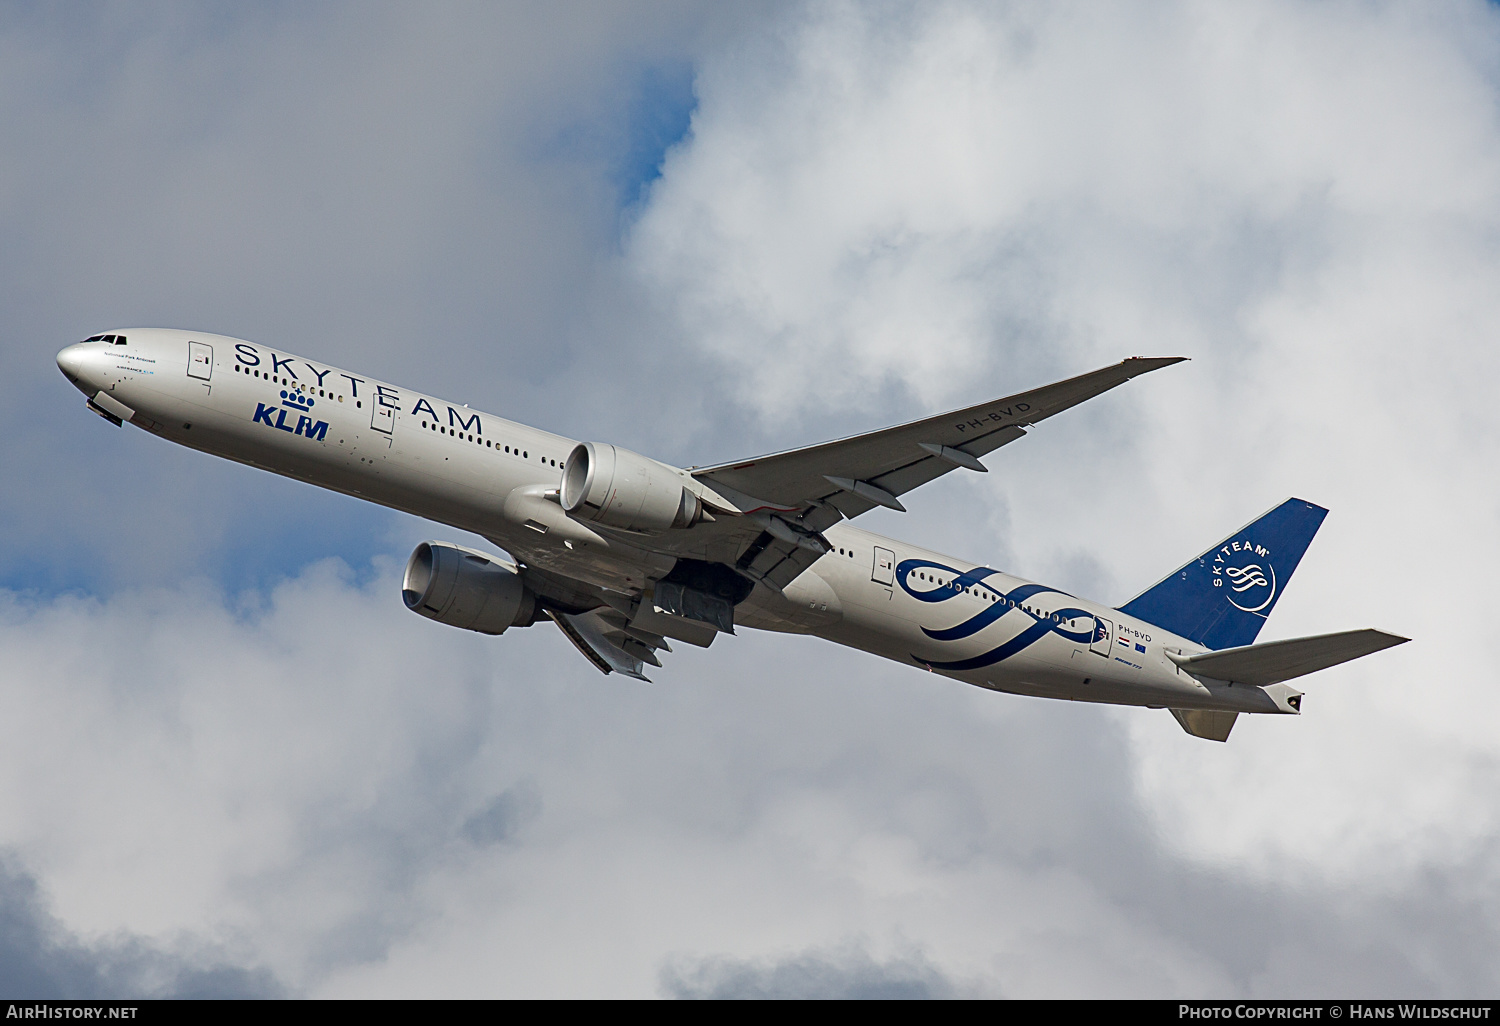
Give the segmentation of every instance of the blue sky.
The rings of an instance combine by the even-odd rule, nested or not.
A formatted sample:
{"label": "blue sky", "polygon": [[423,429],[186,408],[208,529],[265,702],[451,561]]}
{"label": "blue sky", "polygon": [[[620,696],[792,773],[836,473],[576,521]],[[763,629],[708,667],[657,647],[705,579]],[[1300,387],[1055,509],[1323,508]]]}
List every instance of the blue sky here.
{"label": "blue sky", "polygon": [[614,156],[614,165],[610,178],[615,183],[622,208],[630,208],[643,200],[646,189],[661,176],[662,166],[667,151],[687,137],[697,100],[693,92],[694,68],[690,61],[682,60],[677,62],[649,65],[640,71],[638,87],[625,117],[625,144]]}

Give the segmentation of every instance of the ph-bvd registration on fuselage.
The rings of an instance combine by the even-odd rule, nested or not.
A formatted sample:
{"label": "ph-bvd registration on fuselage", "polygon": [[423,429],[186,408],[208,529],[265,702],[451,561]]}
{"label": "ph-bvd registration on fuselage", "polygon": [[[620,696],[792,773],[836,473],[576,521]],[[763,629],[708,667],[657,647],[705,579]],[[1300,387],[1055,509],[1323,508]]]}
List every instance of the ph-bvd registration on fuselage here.
{"label": "ph-bvd registration on fuselage", "polygon": [[1405,641],[1371,628],[1256,644],[1256,638],[1327,511],[1307,501],[1289,498],[1116,609],[997,570],[861,530],[851,522],[877,505],[903,511],[899,496],[953,470],[986,471],[979,458],[1023,437],[1031,426],[1139,375],[1179,362],[1179,358],[1137,358],[976,406],[861,435],[733,463],[681,469],[605,442],[583,443],[254,342],[176,329],[116,329],[62,349],[56,362],[95,413],[117,426],[128,422],[169,441],[401,510],[486,539],[510,558],[442,540],[419,544],[406,566],[401,597],[409,609],[443,624],[490,634],[549,621],[599,670],[638,678],[678,641],[704,647],[741,627],[810,634],[988,689],[1043,697],[1170,709],[1188,734],[1223,741],[1240,713],[1300,714],[1302,694],[1286,681]]}

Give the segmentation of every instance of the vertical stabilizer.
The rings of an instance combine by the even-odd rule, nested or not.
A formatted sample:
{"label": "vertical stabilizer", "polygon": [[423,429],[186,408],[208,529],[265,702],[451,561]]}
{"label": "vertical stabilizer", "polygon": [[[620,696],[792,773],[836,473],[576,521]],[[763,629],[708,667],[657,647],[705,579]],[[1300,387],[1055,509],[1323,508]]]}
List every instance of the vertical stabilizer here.
{"label": "vertical stabilizer", "polygon": [[1328,511],[1304,500],[1290,498],[1121,607],[1121,611],[1214,650],[1252,644]]}

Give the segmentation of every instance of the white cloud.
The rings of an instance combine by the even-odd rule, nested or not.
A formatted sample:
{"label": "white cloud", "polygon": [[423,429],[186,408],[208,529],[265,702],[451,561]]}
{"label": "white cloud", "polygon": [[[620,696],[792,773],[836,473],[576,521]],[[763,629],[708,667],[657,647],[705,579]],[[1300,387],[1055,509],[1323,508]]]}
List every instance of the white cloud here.
{"label": "white cloud", "polygon": [[[1487,399],[1500,306],[1492,285],[1500,271],[1500,148],[1492,71],[1500,20],[1480,4],[1415,9],[1273,3],[1099,8],[929,6],[894,15],[848,4],[814,7],[776,36],[706,69],[692,145],[675,153],[632,242],[644,278],[669,295],[688,332],[736,369],[741,395],[771,421],[822,403],[865,413],[897,381],[931,409],[1135,353],[1193,355],[1196,364],[1163,372],[991,459],[1022,491],[984,481],[961,489],[967,502],[1004,490],[1019,550],[1097,553],[1108,579],[1146,583],[1292,491],[1335,510],[1271,630],[1284,635],[1373,622],[1418,636],[1417,645],[1314,680],[1305,723],[1245,726],[1228,753],[1172,744],[1169,722],[1139,732],[1143,776],[1195,850],[1250,860],[1286,853],[1328,870],[1390,859],[1409,865],[1496,833],[1492,803],[1474,801],[1494,784],[1496,695],[1486,684],[1486,628],[1474,568],[1494,566],[1495,422]],[[973,552],[976,531],[946,526]],[[1246,807],[1244,780],[1268,794]]]}
{"label": "white cloud", "polygon": [[[203,586],[6,610],[0,645],[13,669],[4,682],[0,776],[29,785],[9,790],[0,814],[6,844],[40,876],[54,912],[84,939],[129,934],[159,948],[211,946],[248,966],[269,966],[284,987],[326,994],[651,994],[717,967],[799,965],[854,946],[861,958],[831,961],[829,980],[909,979],[924,966],[962,993],[1174,994],[1323,992],[1325,971],[1349,986],[1472,987],[1488,970],[1414,965],[1407,947],[1447,949],[1443,928],[1476,898],[1462,860],[1428,861],[1424,907],[1440,928],[1403,919],[1412,874],[1365,871],[1340,882],[1298,865],[1271,884],[1151,832],[1149,812],[1133,789],[1128,736],[1105,711],[994,696],[811,641],[750,634],[678,655],[655,687],[599,676],[546,625],[492,639],[466,636],[409,615],[397,603],[394,567],[358,587],[333,563],[284,584],[261,606],[238,609]],[[499,836],[474,830],[499,805],[518,812]],[[1383,975],[1338,960],[1372,943]],[[1302,975],[1274,970],[1268,951],[1304,955]],[[1127,729],[1165,714],[1123,713]],[[1162,745],[1186,751],[1194,739],[1168,734]],[[1479,927],[1479,948],[1493,950],[1492,928]],[[890,973],[871,977],[864,956]]]}

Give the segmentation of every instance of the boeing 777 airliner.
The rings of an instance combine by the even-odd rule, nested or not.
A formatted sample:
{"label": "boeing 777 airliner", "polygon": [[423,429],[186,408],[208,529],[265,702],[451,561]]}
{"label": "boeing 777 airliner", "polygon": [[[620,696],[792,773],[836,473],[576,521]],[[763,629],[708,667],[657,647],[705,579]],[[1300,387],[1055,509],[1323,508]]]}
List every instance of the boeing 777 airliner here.
{"label": "boeing 777 airliner", "polygon": [[703,647],[739,626],[810,634],[992,690],[1044,697],[1169,709],[1188,734],[1225,741],[1239,713],[1299,714],[1302,694],[1286,681],[1407,641],[1371,628],[1256,644],[1255,639],[1327,512],[1310,502],[1290,498],[1116,609],[1004,572],[860,530],[851,521],[877,506],[903,511],[900,496],[955,469],[986,471],[979,458],[1022,437],[1029,427],[1139,375],[1179,362],[1180,358],[1135,358],[1054,384],[888,429],[733,463],[683,470],[611,444],[569,439],[249,341],[173,329],[117,329],[66,347],[56,361],[93,411],[117,426],[127,421],[167,440],[384,505],[486,538],[510,558],[439,540],[419,544],[407,564],[401,593],[407,608],[441,623],[490,635],[549,619],[597,669],[641,679],[675,640]]}

